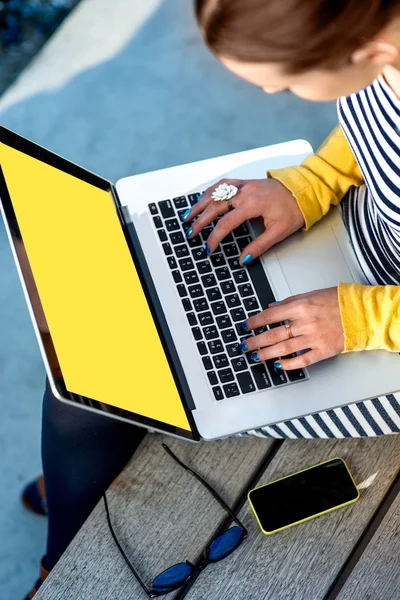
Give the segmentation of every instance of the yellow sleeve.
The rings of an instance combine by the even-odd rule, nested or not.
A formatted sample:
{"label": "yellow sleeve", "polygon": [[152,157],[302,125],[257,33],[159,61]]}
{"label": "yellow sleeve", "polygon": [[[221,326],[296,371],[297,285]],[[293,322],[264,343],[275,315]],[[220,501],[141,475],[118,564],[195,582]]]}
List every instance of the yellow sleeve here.
{"label": "yellow sleeve", "polygon": [[338,125],[323,143],[316,153],[306,158],[302,165],[269,171],[268,176],[281,182],[295,196],[305,221],[305,230],[307,230],[327,213],[331,205],[335,205],[339,203],[351,186],[360,186],[363,182],[362,176],[350,147],[341,129]]}
{"label": "yellow sleeve", "polygon": [[400,286],[369,286],[353,283],[340,283],[338,287],[338,296],[345,340],[345,352],[354,351],[383,349],[394,352],[400,352]]}

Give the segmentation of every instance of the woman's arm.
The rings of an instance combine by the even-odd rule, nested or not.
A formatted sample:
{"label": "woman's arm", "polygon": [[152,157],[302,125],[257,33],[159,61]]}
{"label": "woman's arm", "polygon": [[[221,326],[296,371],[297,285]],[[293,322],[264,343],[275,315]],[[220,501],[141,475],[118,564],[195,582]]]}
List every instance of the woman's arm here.
{"label": "woman's arm", "polygon": [[383,349],[395,352],[400,352],[400,287],[391,285],[379,286],[368,286],[357,284],[340,283],[338,289],[339,304],[344,334],[344,351],[370,350]]}
{"label": "woman's arm", "polygon": [[269,171],[268,176],[281,182],[293,195],[296,199],[305,221],[305,230],[307,230],[327,213],[331,205],[335,205],[339,203],[351,186],[360,186],[363,182],[362,176],[350,147],[341,129],[338,125],[323,143],[315,155],[310,156],[299,166]]}

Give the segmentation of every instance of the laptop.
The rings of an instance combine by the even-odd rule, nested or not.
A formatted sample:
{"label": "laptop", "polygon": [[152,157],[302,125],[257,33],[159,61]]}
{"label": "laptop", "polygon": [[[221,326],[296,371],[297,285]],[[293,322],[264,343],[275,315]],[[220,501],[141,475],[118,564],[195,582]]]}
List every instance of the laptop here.
{"label": "laptop", "polygon": [[[203,248],[215,222],[194,239],[187,241],[180,214],[195,203],[205,184],[190,193],[150,200],[145,193],[134,195],[128,178],[114,184],[1,127],[0,132],[0,190],[2,214],[53,394],[62,401],[151,429],[193,441],[215,439],[400,390],[399,355],[382,351],[344,354],[302,370],[288,372],[274,371],[273,361],[253,364],[250,357],[237,352],[237,345],[244,336],[239,323],[274,302],[298,293],[335,285],[340,281],[363,281],[363,275],[355,260],[339,212],[336,208],[309,232],[298,232],[243,269],[238,262],[239,252],[263,229],[257,221],[244,223],[227,237],[210,257]],[[250,165],[232,176],[252,177]]]}

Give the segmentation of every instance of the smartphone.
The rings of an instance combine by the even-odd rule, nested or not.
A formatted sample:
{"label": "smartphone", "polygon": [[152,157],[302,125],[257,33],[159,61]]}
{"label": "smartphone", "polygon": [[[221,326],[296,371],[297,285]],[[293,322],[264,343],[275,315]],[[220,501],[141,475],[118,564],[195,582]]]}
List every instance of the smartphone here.
{"label": "smartphone", "polygon": [[264,534],[272,534],[355,502],[359,499],[360,494],[346,463],[342,458],[335,458],[279,479],[254,489],[248,493],[248,499],[260,527]]}

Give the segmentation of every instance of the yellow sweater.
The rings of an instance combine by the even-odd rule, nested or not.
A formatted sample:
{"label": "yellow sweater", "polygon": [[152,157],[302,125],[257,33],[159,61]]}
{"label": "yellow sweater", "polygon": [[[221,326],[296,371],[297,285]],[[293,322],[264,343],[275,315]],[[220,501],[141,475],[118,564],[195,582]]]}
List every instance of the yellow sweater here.
{"label": "yellow sweater", "polygon": [[[299,166],[269,171],[267,175],[279,181],[295,196],[305,221],[305,230],[307,230],[327,213],[331,206],[339,203],[351,186],[359,186],[363,184],[363,179],[353,154],[339,125],[323,143],[315,155],[310,156]],[[338,283],[338,297],[345,338],[345,351],[385,349],[391,351],[400,352],[400,286],[365,286],[358,284]]]}

